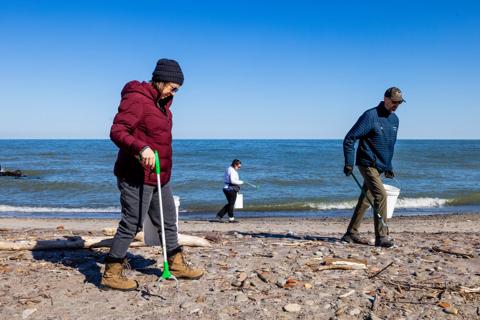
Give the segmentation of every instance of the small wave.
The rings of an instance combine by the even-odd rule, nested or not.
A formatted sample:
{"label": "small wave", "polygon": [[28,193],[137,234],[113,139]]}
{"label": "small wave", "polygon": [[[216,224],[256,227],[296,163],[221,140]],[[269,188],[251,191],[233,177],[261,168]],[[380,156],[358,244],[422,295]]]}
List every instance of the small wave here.
{"label": "small wave", "polygon": [[[352,210],[356,204],[356,200],[342,201],[326,201],[319,200],[315,201],[295,201],[283,203],[271,203],[267,204],[263,203],[253,203],[245,202],[243,210],[247,211],[270,212],[276,212],[311,211],[319,211],[342,210]],[[398,198],[396,205],[396,209],[408,208],[412,209],[419,208],[438,208],[449,204],[449,199],[431,198]],[[197,203],[186,207],[180,207],[181,211],[190,212],[211,211],[218,210],[218,207],[214,207],[207,204]]]}
{"label": "small wave", "polygon": [[[262,211],[266,212],[287,211],[318,211],[341,210],[352,210],[357,202],[353,200],[351,201],[339,201],[335,202],[315,201],[297,202],[270,204],[253,204],[245,203],[244,211]],[[0,212],[38,213],[118,213],[122,210],[118,207],[94,208],[82,207],[75,208],[57,207],[40,207],[20,206],[0,205]],[[398,198],[396,205],[396,209],[407,208],[413,209],[418,208],[434,208],[442,207],[446,205],[452,205],[452,200],[436,198]],[[209,211],[217,209],[217,207],[206,204],[198,204],[192,206],[184,207],[180,206],[180,212],[186,212]]]}
{"label": "small wave", "polygon": [[434,198],[422,197],[424,198],[400,198],[398,199],[396,204],[396,208],[428,208],[441,207],[447,204],[449,200],[448,199]]}
{"label": "small wave", "polygon": [[92,208],[82,207],[76,208],[54,207],[38,207],[18,206],[0,205],[0,212],[11,212],[34,213],[51,213],[49,212],[56,213],[116,213],[120,212],[120,208],[116,207],[96,208]]}
{"label": "small wave", "polygon": [[[308,210],[341,210],[352,209],[356,204],[356,200],[350,201],[326,202],[305,202],[266,205],[253,205],[245,208],[249,210],[262,211],[293,211],[297,210],[301,211]],[[447,204],[449,200],[437,198],[399,198],[395,206],[397,209],[402,208],[430,208],[441,207]]]}
{"label": "small wave", "polygon": [[475,192],[459,197],[458,197],[449,201],[448,204],[449,205],[457,206],[462,205],[479,205],[480,203],[480,192]]}

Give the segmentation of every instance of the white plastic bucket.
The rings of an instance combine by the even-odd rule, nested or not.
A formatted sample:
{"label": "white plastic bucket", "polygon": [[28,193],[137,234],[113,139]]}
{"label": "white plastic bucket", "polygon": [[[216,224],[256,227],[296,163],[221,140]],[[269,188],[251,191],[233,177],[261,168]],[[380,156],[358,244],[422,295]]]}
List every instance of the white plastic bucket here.
{"label": "white plastic bucket", "polygon": [[237,193],[237,196],[234,206],[235,209],[243,209],[243,194]]}
{"label": "white plastic bucket", "polygon": [[[149,215],[147,214],[144,220],[143,230],[144,232],[144,243],[149,246],[161,246],[161,240],[158,233],[157,229],[153,224],[151,220]],[[180,198],[177,196],[173,196],[176,210],[177,224],[177,233],[178,231],[178,217],[180,202]]]}
{"label": "white plastic bucket", "polygon": [[398,197],[400,193],[400,189],[396,187],[390,185],[384,184],[384,186],[387,196],[387,219],[388,219],[392,218],[396,203]]}

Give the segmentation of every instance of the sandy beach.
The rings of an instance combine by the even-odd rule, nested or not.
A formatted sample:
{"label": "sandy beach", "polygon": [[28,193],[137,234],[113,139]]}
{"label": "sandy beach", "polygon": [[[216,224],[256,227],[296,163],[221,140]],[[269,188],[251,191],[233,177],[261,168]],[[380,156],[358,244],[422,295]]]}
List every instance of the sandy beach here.
{"label": "sandy beach", "polygon": [[[200,221],[180,221],[179,229],[182,233],[204,237],[211,241],[212,247],[187,247],[188,258],[195,265],[203,266],[207,273],[202,279],[194,281],[180,281],[178,292],[173,282],[165,282],[156,287],[155,283],[162,270],[155,263],[160,256],[158,248],[149,247],[131,248],[128,258],[133,269],[128,273],[142,284],[141,290],[134,292],[102,291],[99,285],[106,248],[71,250],[37,251],[0,251],[0,314],[3,319],[270,319],[477,319],[480,315],[480,214],[451,215],[396,217],[389,221],[390,233],[396,242],[395,248],[381,249],[370,246],[346,244],[339,241],[348,223],[344,218],[305,219],[279,218],[245,219],[235,224]],[[86,236],[101,236],[103,228],[116,227],[117,221],[98,219],[34,219],[0,218],[0,240],[38,239],[52,239],[75,235]],[[328,258],[355,259],[366,262],[366,270],[348,270],[326,269],[323,265]],[[373,241],[373,220],[367,219],[362,227],[365,236]]]}

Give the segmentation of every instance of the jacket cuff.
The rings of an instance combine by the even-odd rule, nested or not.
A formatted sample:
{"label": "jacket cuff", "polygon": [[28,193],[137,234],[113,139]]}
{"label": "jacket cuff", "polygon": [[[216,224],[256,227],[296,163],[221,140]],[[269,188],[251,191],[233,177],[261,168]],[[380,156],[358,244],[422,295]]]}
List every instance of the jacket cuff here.
{"label": "jacket cuff", "polygon": [[137,141],[132,145],[132,149],[133,153],[135,156],[140,154],[140,152],[145,148],[149,146],[145,143],[141,141]]}
{"label": "jacket cuff", "polygon": [[151,147],[147,145],[143,147],[139,152],[140,155],[145,149],[150,148]]}

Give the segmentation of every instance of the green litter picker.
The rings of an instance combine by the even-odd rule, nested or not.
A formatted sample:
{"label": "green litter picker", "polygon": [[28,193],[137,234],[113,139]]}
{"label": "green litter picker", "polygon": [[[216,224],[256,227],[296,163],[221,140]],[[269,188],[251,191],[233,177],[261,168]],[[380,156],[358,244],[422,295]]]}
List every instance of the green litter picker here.
{"label": "green litter picker", "polygon": [[170,273],[169,268],[167,257],[165,234],[164,220],[163,209],[161,185],[160,174],[161,170],[160,163],[157,150],[154,151],[155,157],[155,167],[157,179],[157,184],[159,201],[160,213],[162,233],[162,242],[163,264],[163,271],[162,275],[158,278],[157,286],[159,286],[160,282],[166,280],[174,280],[178,291],[178,280],[174,275]]}

